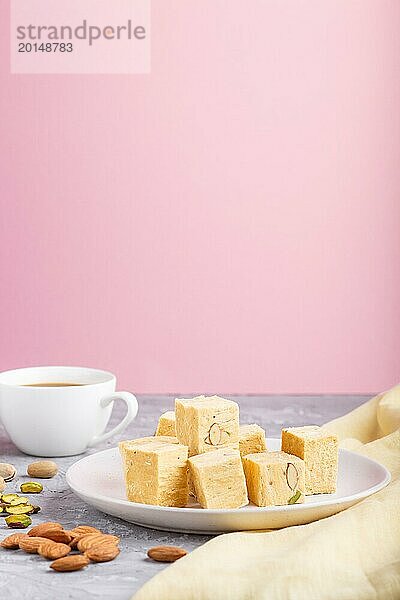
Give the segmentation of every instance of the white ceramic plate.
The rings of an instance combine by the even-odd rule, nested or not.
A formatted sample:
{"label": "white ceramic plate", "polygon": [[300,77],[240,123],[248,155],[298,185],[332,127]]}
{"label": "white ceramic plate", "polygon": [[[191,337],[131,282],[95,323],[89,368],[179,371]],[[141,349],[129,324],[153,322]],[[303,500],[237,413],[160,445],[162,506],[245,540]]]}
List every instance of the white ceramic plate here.
{"label": "white ceramic plate", "polygon": [[[244,530],[271,529],[308,523],[337,513],[355,504],[386,486],[390,480],[390,473],[384,466],[364,456],[345,450],[339,450],[339,468],[337,492],[333,494],[308,496],[304,504],[278,507],[258,507],[251,505],[238,509],[203,509],[194,504],[185,508],[172,508],[134,503],[126,500],[122,468],[118,447],[93,454],[78,461],[69,468],[66,475],[67,481],[72,490],[89,504],[106,513],[135,524],[155,529],[170,531],[211,534]],[[280,450],[280,439],[268,439],[268,448],[272,450]]]}

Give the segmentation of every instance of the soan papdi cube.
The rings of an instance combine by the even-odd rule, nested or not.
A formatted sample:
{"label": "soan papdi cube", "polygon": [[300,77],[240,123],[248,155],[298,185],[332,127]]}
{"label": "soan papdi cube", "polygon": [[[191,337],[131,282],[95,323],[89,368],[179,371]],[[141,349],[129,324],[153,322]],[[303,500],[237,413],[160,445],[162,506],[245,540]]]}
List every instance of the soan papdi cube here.
{"label": "soan papdi cube", "polygon": [[175,417],[175,411],[168,411],[164,413],[159,417],[157,429],[155,435],[158,436],[176,436]]}
{"label": "soan papdi cube", "polygon": [[238,448],[239,436],[239,407],[235,402],[216,396],[208,397],[200,396],[190,399],[175,399],[176,432],[179,442],[189,447],[189,456],[195,455],[229,446]]}
{"label": "soan papdi cube", "polygon": [[277,452],[264,452],[251,454],[244,456],[242,460],[247,484],[248,494],[251,501],[258,506],[286,505],[304,502],[305,486],[305,466],[303,461],[297,457],[279,451]]}
{"label": "soan papdi cube", "polygon": [[225,448],[211,452],[207,452],[190,458],[188,462],[190,472],[195,490],[197,500],[203,508],[221,509],[226,508],[238,508],[248,504],[248,500],[245,477],[239,451],[231,448]]}
{"label": "soan papdi cube", "polygon": [[187,468],[188,448],[178,443],[176,437],[158,436],[120,442],[119,447],[123,463],[126,486],[127,498],[133,502],[155,505],[175,507],[183,507],[187,504],[188,498]]}
{"label": "soan papdi cube", "polygon": [[247,424],[245,425],[240,425],[239,432],[239,450],[242,457],[248,454],[260,452],[267,450],[265,435],[265,431],[259,425],[255,424]]}
{"label": "soan papdi cube", "polygon": [[282,450],[289,453],[304,459],[306,471],[306,494],[333,493],[336,489],[338,464],[338,440],[336,436],[330,433],[326,432],[319,426],[305,426],[282,429]]}

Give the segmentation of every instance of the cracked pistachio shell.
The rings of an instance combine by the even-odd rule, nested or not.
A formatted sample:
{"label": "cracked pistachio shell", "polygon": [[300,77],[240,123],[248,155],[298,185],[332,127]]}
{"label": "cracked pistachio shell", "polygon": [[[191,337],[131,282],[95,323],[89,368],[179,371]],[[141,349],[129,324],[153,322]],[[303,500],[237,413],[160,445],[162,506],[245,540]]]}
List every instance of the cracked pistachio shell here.
{"label": "cracked pistachio shell", "polygon": [[20,485],[20,489],[22,493],[39,493],[43,490],[43,486],[39,483],[35,482],[25,482]]}
{"label": "cracked pistachio shell", "polygon": [[5,519],[7,524],[9,528],[26,528],[31,525],[32,521],[31,519],[28,515],[22,514],[24,515],[11,515]]}
{"label": "cracked pistachio shell", "polygon": [[15,477],[16,473],[16,469],[13,464],[5,463],[0,463],[0,477],[2,477],[3,478],[5,482],[10,482]]}

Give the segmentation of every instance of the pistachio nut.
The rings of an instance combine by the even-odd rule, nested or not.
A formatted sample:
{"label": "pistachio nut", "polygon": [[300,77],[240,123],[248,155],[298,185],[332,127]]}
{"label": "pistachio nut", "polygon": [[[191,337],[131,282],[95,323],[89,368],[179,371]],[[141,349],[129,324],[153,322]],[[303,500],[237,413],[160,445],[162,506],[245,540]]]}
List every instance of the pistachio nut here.
{"label": "pistachio nut", "polygon": [[218,446],[221,442],[221,429],[218,423],[213,423],[210,428],[209,431],[209,441],[212,446]]}
{"label": "pistachio nut", "polygon": [[7,513],[13,515],[32,514],[34,509],[32,505],[28,504],[20,504],[22,505],[13,506],[9,505],[6,509]]}
{"label": "pistachio nut", "polygon": [[28,514],[38,514],[36,513],[40,512],[41,508],[40,506],[35,505],[31,505],[33,510]]}
{"label": "pistachio nut", "polygon": [[296,490],[298,491],[288,500],[288,504],[294,504],[300,499],[301,495],[301,494],[300,490]]}
{"label": "pistachio nut", "polygon": [[43,486],[39,483],[30,481],[31,482],[25,482],[20,485],[20,489],[22,493],[39,493],[43,490]]}
{"label": "pistachio nut", "polygon": [[3,494],[1,498],[2,502],[6,504],[10,504],[12,500],[19,498],[18,494]]}
{"label": "pistachio nut", "polygon": [[31,518],[28,515],[25,514],[21,515],[12,515],[8,516],[5,520],[9,528],[25,528],[29,526],[32,522]]}
{"label": "pistachio nut", "polygon": [[286,479],[288,487],[294,492],[297,487],[299,479],[299,473],[296,467],[293,463],[288,463],[286,470]]}
{"label": "pistachio nut", "polygon": [[15,477],[16,473],[16,469],[13,464],[5,463],[0,463],[0,477],[2,477],[3,478],[5,482],[10,482]]}
{"label": "pistachio nut", "polygon": [[10,506],[16,506],[22,504],[29,504],[29,499],[25,497],[21,496],[20,496],[16,498],[12,500],[11,499]]}
{"label": "pistachio nut", "polygon": [[42,461],[37,461],[29,465],[27,469],[27,473],[30,477],[39,478],[51,478],[55,476],[58,471],[58,467],[56,463],[48,460]]}

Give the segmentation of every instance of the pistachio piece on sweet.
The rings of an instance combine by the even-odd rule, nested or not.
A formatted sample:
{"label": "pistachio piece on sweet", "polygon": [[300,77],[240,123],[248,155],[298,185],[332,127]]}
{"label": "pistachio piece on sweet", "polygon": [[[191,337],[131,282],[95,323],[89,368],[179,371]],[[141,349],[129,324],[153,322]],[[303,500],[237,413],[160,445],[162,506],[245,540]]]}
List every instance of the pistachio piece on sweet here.
{"label": "pistachio piece on sweet", "polygon": [[286,477],[287,483],[289,488],[293,491],[297,488],[299,478],[299,474],[297,469],[296,466],[292,463],[288,463],[286,470]]}
{"label": "pistachio piece on sweet", "polygon": [[218,423],[213,423],[210,428],[209,431],[209,436],[210,444],[214,446],[216,446],[220,444],[221,440],[221,431],[220,427]]}
{"label": "pistachio piece on sweet", "polygon": [[25,514],[21,515],[11,515],[5,519],[6,522],[9,528],[25,528],[29,526],[32,522],[31,518],[28,515]]}
{"label": "pistachio piece on sweet", "polygon": [[37,461],[29,465],[27,469],[27,473],[30,477],[39,478],[51,478],[55,476],[58,472],[58,467],[56,463],[48,460],[42,461]]}
{"label": "pistachio piece on sweet", "polygon": [[26,482],[20,485],[20,489],[22,493],[40,493],[43,489],[43,488],[42,484],[35,482],[29,481],[31,482]]}
{"label": "pistachio piece on sweet", "polygon": [[294,504],[299,500],[301,496],[301,492],[299,490],[288,500],[288,504]]}
{"label": "pistachio piece on sweet", "polygon": [[10,482],[15,477],[16,473],[16,469],[13,464],[5,463],[0,463],[0,477],[2,477],[3,478],[5,482]]}

